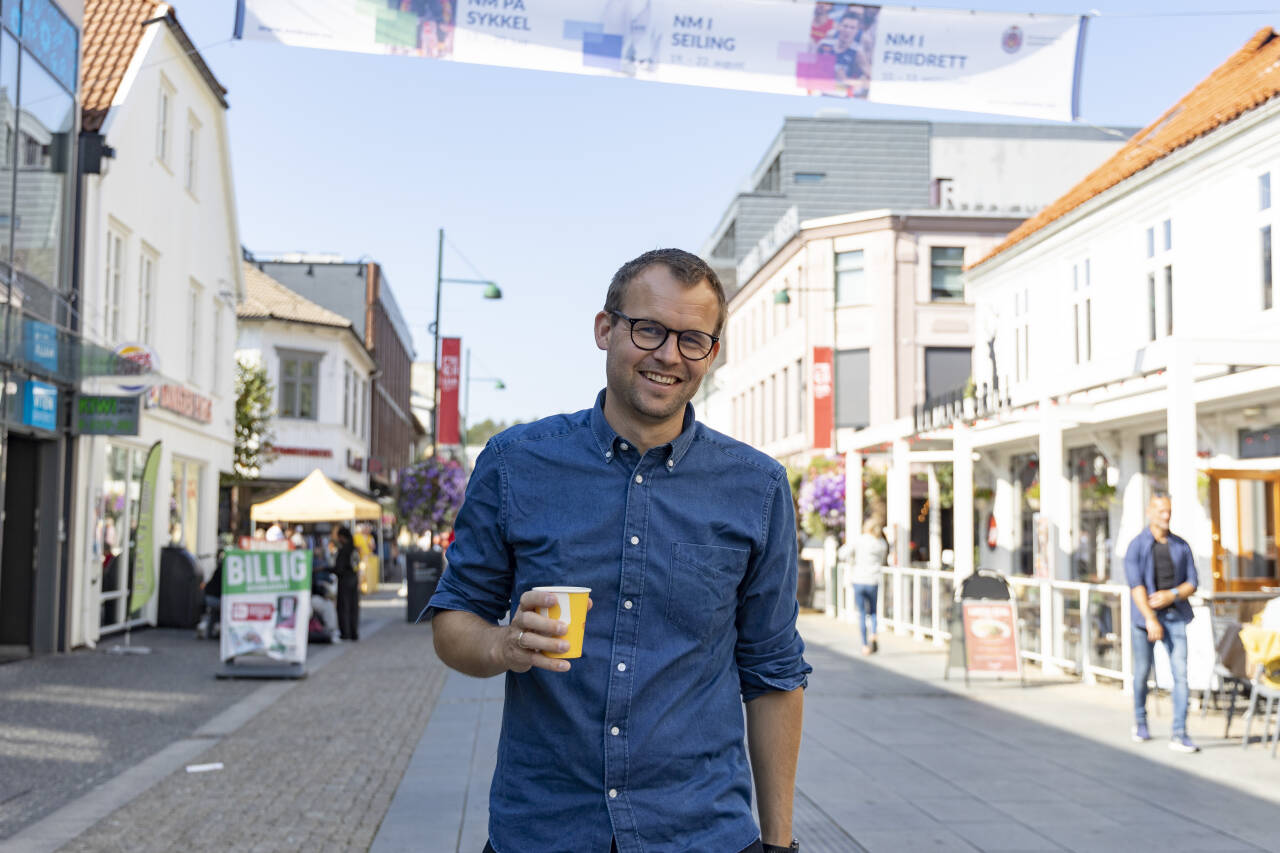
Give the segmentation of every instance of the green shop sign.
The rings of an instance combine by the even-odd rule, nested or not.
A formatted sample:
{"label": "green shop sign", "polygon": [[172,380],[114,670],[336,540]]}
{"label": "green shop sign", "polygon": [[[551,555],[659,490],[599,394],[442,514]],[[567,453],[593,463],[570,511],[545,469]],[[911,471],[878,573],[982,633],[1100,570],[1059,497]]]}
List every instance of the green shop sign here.
{"label": "green shop sign", "polygon": [[139,435],[139,425],[140,401],[137,395],[121,396],[82,395],[77,399],[76,420],[76,432],[82,435]]}
{"label": "green shop sign", "polygon": [[251,551],[229,550],[225,554],[222,591],[224,595],[267,593],[310,590],[311,582],[311,554],[310,550],[282,551],[271,550]]}

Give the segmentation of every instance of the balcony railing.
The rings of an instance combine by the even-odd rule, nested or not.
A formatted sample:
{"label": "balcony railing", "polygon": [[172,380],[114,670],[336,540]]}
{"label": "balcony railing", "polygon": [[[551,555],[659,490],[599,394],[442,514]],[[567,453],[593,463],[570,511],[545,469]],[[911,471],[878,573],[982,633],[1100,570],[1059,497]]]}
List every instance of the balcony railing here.
{"label": "balcony railing", "polygon": [[954,391],[926,399],[924,403],[913,405],[913,418],[915,433],[943,428],[959,420],[970,420],[987,416],[1010,406],[1009,396],[1000,397],[999,388],[990,388],[987,383],[982,383],[972,396],[966,396],[963,391]]}

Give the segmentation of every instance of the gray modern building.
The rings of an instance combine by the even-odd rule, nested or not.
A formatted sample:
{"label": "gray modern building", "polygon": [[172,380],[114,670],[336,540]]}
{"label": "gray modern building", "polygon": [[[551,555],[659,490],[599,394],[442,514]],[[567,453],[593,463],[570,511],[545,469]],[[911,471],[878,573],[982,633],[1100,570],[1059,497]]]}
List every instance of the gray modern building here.
{"label": "gray modern building", "polygon": [[[746,182],[746,188],[731,200],[703,248],[703,255],[715,266],[731,293],[755,270],[737,268],[793,206],[797,222],[879,209],[916,210],[934,208],[1024,218],[1056,198],[1106,158],[1130,136],[1134,129],[1100,129],[1070,125],[873,120],[842,117],[788,117]],[[757,267],[769,259],[757,256],[750,264]]]}

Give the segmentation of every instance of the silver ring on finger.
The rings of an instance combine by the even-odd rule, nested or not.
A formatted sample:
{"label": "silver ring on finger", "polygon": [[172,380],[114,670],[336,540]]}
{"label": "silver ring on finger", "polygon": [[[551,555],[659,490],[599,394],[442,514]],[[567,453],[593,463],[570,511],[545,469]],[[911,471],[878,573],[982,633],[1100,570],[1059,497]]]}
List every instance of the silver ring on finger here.
{"label": "silver ring on finger", "polygon": [[517,636],[516,643],[518,647],[524,648],[523,639],[525,631],[521,630]]}

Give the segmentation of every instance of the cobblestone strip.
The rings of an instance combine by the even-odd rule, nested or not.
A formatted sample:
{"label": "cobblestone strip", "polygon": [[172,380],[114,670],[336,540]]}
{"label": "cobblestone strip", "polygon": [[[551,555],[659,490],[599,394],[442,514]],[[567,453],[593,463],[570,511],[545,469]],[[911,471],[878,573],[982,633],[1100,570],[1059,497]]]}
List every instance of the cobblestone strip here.
{"label": "cobblestone strip", "polygon": [[175,772],[111,817],[102,820],[61,849],[68,851],[118,851],[167,853],[176,850],[298,851],[367,851],[438,698],[447,671],[432,651],[429,627],[395,622],[348,648],[345,653],[193,761],[198,764],[222,762],[224,769],[200,773]]}

